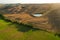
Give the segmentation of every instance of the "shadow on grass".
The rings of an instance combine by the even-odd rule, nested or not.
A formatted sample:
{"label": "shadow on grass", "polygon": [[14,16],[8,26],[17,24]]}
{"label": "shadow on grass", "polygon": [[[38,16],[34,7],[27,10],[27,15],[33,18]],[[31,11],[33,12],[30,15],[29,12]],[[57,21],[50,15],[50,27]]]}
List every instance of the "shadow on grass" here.
{"label": "shadow on grass", "polygon": [[16,22],[14,22],[11,24],[8,25],[16,24],[15,25],[18,30],[19,31],[23,32],[27,32],[31,30],[34,31],[41,30],[37,28],[33,28],[33,26],[31,25],[24,24],[20,23],[20,24]]}
{"label": "shadow on grass", "polygon": [[57,34],[54,35],[60,37],[60,34],[55,33]]}
{"label": "shadow on grass", "polygon": [[12,24],[8,24],[11,25],[15,24],[15,25],[18,30],[19,31],[23,32],[27,32],[31,30],[34,31],[39,31],[37,30],[48,32],[48,31],[38,28],[34,28],[32,25],[19,23],[15,22],[10,23]]}

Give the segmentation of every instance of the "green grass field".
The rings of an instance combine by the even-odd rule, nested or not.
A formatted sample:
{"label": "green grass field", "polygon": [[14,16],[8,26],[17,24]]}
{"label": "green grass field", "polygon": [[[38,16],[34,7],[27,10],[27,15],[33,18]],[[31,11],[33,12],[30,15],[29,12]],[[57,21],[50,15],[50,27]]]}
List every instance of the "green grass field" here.
{"label": "green grass field", "polygon": [[[20,26],[21,25],[17,26],[16,25],[18,24],[12,24],[14,23],[3,21],[5,20],[0,19],[0,40],[60,40],[60,38],[59,37],[54,35],[53,33],[49,33],[45,31],[39,30],[34,30],[30,28],[26,27],[22,25]],[[25,31],[24,32],[24,30],[25,30]]]}

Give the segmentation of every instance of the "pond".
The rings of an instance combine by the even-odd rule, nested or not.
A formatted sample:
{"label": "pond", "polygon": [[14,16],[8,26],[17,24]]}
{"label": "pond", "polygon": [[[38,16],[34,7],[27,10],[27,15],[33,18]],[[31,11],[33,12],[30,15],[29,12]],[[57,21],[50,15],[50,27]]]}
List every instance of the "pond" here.
{"label": "pond", "polygon": [[44,15],[43,14],[39,14],[38,13],[34,14],[31,14],[36,17],[40,17]]}

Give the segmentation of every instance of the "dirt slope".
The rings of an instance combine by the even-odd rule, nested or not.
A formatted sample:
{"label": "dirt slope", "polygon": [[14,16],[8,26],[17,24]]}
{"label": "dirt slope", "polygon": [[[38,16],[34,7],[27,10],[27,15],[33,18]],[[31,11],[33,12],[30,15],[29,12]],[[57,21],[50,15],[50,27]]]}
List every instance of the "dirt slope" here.
{"label": "dirt slope", "polygon": [[[45,30],[55,32],[60,32],[60,24],[59,26],[60,22],[60,11],[59,13],[60,9],[59,5],[60,5],[60,4],[44,4],[46,5],[42,4],[35,5],[34,3],[34,5],[30,4],[28,5],[24,4],[25,5],[21,5],[9,7],[1,8],[4,9],[5,14],[4,12],[4,14],[5,18],[10,20],[14,22],[18,21],[16,22],[20,23],[29,24],[33,25],[33,27]],[[31,15],[35,13],[42,13],[44,15],[40,17],[35,17]]]}

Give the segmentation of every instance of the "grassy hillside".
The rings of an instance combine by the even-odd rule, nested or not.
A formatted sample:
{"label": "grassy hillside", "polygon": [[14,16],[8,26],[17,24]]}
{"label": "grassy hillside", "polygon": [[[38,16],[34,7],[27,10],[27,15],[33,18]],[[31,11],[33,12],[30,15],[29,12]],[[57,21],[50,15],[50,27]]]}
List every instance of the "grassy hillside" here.
{"label": "grassy hillside", "polygon": [[[33,7],[31,8],[28,7],[29,5],[26,6],[25,7],[23,6],[22,8],[24,8],[21,11],[20,10],[21,9],[20,6],[16,6],[15,8],[14,6],[10,7],[8,5],[7,7],[2,7],[0,11],[3,11],[4,14],[6,11],[7,13],[11,13],[11,14],[6,14],[6,15],[4,15],[6,19],[7,18],[8,20],[4,20],[4,17],[2,15],[0,15],[0,40],[60,40],[60,37],[57,36],[57,35],[54,34],[54,33],[49,33],[49,32],[40,29],[37,29],[37,28],[32,28],[32,26],[26,25],[25,24],[22,24],[20,23],[20,24],[16,23],[14,20],[17,20],[18,22],[22,20],[22,23],[25,23],[27,21],[27,22],[30,22],[31,21],[31,24],[32,22],[34,23],[34,22],[36,22],[35,24],[41,25],[39,23],[44,23],[45,21],[48,20],[48,18],[46,18],[45,17],[43,18],[41,17],[41,18],[35,18],[29,15],[29,14],[27,14],[27,13],[31,13],[30,11],[32,10],[32,8],[34,9],[34,11],[32,11],[32,13],[35,12],[35,9],[34,6],[32,5]],[[38,27],[42,27],[43,26],[44,27],[45,26],[45,27],[49,27],[49,26],[45,26],[45,25],[43,25]],[[24,12],[25,9],[27,10],[27,13],[25,14],[26,11]],[[52,17],[53,15],[52,16],[49,16],[49,19],[50,17],[53,19],[53,17]],[[21,15],[20,12],[24,12],[24,14],[22,13]],[[9,21],[10,18],[12,20],[12,22],[11,21]],[[40,6],[37,7],[39,9]],[[43,11],[45,7],[44,8],[41,6],[43,8]],[[41,11],[39,10],[39,12]],[[38,12],[37,10],[36,12]],[[0,12],[1,14],[2,12]],[[18,15],[17,13],[19,13]],[[52,14],[51,12],[50,14]],[[54,22],[56,24],[55,21]],[[52,21],[52,20],[49,20]],[[17,10],[17,9],[19,9]],[[45,11],[47,11],[45,10]],[[22,18],[20,19],[20,18]],[[38,22],[37,21],[38,20]],[[30,6],[31,7],[31,6]],[[54,6],[55,7],[55,6]],[[26,8],[25,8],[26,7]],[[52,8],[53,9],[53,8]],[[60,13],[60,12],[59,12]],[[15,14],[14,14],[15,13]],[[24,16],[24,17],[23,17]],[[15,19],[16,18],[16,19]],[[14,22],[13,22],[14,21]],[[59,21],[60,22],[60,21]],[[37,26],[36,27],[37,27]]]}
{"label": "grassy hillside", "polygon": [[7,22],[1,19],[0,20],[0,40],[60,40],[60,38],[59,37],[54,35],[53,33],[49,33],[45,31],[35,29],[28,27],[27,26],[22,24],[18,25],[14,23],[14,24],[10,22]]}

